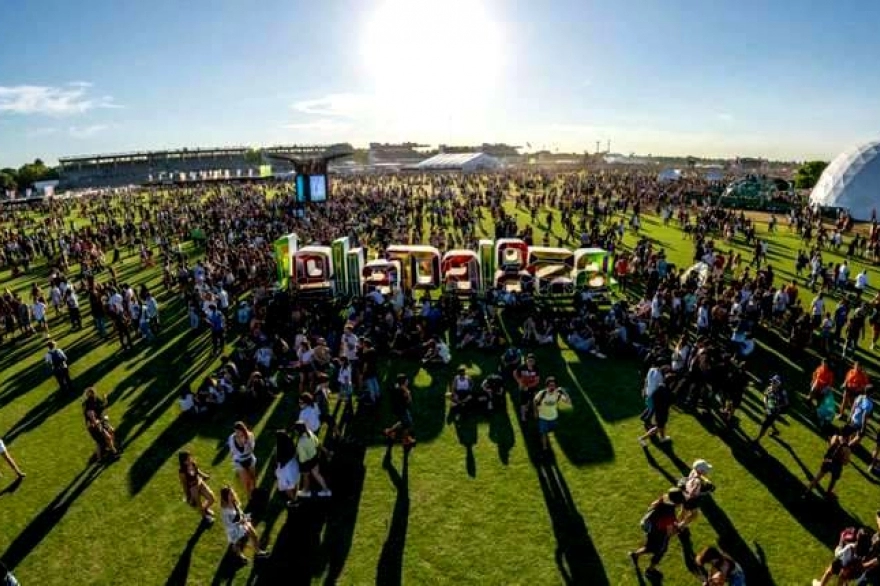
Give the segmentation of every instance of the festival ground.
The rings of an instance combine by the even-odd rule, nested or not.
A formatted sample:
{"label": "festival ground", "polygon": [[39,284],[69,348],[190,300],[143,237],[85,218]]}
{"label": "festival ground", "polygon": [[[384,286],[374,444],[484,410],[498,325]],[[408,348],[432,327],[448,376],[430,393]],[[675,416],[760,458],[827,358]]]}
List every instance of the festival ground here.
{"label": "festival ground", "polygon": [[[328,503],[310,503],[289,514],[276,494],[254,512],[258,528],[274,551],[271,559],[240,569],[225,558],[226,542],[221,526],[204,529],[181,499],[175,454],[186,445],[199,455],[215,489],[234,480],[224,444],[236,415],[222,410],[205,422],[180,419],[177,393],[216,366],[207,333],[195,334],[187,328],[185,307],[172,294],[160,294],[164,325],[159,344],[121,354],[116,343],[100,343],[86,312],[84,332],[73,332],[62,317],[51,322],[53,336],[68,354],[78,390],[92,384],[108,396],[123,455],[111,465],[88,464],[94,446],[83,426],[79,394],[61,394],[45,367],[42,335],[3,347],[0,364],[0,433],[29,476],[15,484],[8,469],[0,465],[0,553],[24,584],[286,584],[310,574],[315,582],[349,584],[638,584],[627,553],[644,539],[638,523],[648,504],[685,473],[696,457],[711,461],[717,491],[704,504],[690,535],[692,548],[718,543],[744,566],[750,584],[804,585],[828,564],[841,527],[857,522],[874,525],[879,481],[869,473],[864,447],[843,474],[837,503],[799,498],[805,481],[819,466],[825,445],[802,398],[818,358],[773,334],[763,337],[748,370],[755,379],[740,413],[743,432],[754,437],[760,417],[759,381],[778,371],[795,403],[778,438],[765,439],[766,452],[755,451],[739,434],[719,430],[713,420],[673,410],[669,428],[673,443],[643,450],[635,439],[642,431],[639,363],[579,356],[564,343],[537,350],[539,365],[570,391],[574,406],[562,412],[551,460],[539,457],[534,429],[521,429],[513,405],[489,419],[447,425],[445,394],[452,369],[427,370],[414,363],[383,364],[383,384],[401,370],[414,376],[414,413],[419,442],[406,462],[396,447],[389,462],[380,432],[391,416],[359,414],[351,424],[352,442],[338,450],[328,474],[335,494]],[[274,429],[289,425],[296,406],[291,394],[284,394],[249,420],[256,433],[261,487],[272,491],[275,477],[270,467]],[[657,217],[646,215],[642,229],[679,266],[690,264],[692,244],[678,229],[662,227]],[[770,239],[769,257],[778,276],[791,275],[799,240],[783,226]],[[161,290],[161,269],[141,269],[138,257],[129,253],[116,268],[120,280]],[[667,585],[698,583],[681,562],[684,543],[675,538],[662,567]],[[471,351],[453,357],[476,375],[496,369],[499,357]],[[46,282],[44,266],[19,279],[0,273],[2,286],[25,294],[34,279]],[[877,354],[863,346],[858,354],[874,377],[878,374]],[[880,284],[880,272],[870,269],[870,282]],[[766,236],[767,224],[758,224],[759,236]],[[535,241],[542,238],[541,213]],[[736,245],[749,260],[752,250]],[[841,258],[826,251],[826,262]],[[855,261],[853,276],[865,265]],[[529,219],[519,210],[520,226]],[[518,324],[504,323],[510,333]]]}

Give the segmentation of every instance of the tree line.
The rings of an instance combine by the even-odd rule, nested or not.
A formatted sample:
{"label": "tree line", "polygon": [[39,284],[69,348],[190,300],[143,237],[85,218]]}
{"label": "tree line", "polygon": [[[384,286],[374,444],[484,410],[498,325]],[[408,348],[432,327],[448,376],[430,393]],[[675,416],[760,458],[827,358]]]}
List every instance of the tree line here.
{"label": "tree line", "polygon": [[22,191],[32,186],[33,183],[40,181],[59,179],[59,175],[57,169],[48,166],[39,158],[30,163],[26,163],[17,169],[7,167],[0,169],[0,194],[10,190],[15,191]]}

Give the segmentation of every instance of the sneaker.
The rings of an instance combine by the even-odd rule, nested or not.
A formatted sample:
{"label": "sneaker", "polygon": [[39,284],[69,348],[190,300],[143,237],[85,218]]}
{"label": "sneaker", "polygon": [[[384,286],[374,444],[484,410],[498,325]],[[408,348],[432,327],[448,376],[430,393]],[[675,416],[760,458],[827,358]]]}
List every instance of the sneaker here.
{"label": "sneaker", "polygon": [[328,497],[332,496],[332,491],[328,489],[324,489],[326,490],[322,490],[317,493],[317,496],[322,497]]}
{"label": "sneaker", "polygon": [[265,550],[260,550],[255,553],[255,556],[259,558],[266,558],[270,556],[271,555],[269,551]]}
{"label": "sneaker", "polygon": [[311,491],[301,491],[298,493],[298,497],[303,498],[310,498],[312,495]]}
{"label": "sneaker", "polygon": [[672,441],[672,438],[668,435],[663,437],[658,440],[661,443],[668,443]]}
{"label": "sneaker", "polygon": [[818,579],[814,579],[812,582],[812,586],[822,586],[822,581]]}
{"label": "sneaker", "polygon": [[638,442],[641,447],[644,448],[648,446],[648,445],[647,441],[641,438],[638,438]]}

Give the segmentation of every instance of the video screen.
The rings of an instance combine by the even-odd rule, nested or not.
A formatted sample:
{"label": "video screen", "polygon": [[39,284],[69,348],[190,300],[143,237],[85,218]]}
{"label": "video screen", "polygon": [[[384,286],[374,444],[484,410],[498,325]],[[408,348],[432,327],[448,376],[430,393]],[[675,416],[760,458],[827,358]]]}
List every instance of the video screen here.
{"label": "video screen", "polygon": [[302,175],[298,175],[296,178],[296,203],[306,203],[307,199],[307,187],[305,179],[307,179]]}
{"label": "video screen", "polygon": [[310,202],[325,202],[327,199],[327,180],[325,175],[314,175],[309,178],[310,182]]}

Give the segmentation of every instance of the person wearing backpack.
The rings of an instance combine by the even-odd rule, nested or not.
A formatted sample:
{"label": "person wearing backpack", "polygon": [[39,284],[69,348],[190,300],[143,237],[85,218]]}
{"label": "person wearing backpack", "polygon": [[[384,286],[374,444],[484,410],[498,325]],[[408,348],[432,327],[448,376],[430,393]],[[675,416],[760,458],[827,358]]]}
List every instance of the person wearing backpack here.
{"label": "person wearing backpack", "polygon": [[677,530],[677,509],[685,502],[685,496],[681,489],[673,488],[651,504],[647,513],[642,517],[640,525],[646,536],[644,544],[636,550],[632,551],[628,554],[637,570],[639,569],[638,560],[642,555],[652,555],[649,565],[644,572],[649,576],[659,576],[660,572],[657,568],[668,548],[670,538]]}
{"label": "person wearing backpack", "polygon": [[45,357],[45,363],[49,366],[59,385],[59,389],[63,392],[72,390],[73,386],[69,370],[66,354],[57,345],[52,339],[47,342],[48,351]]}
{"label": "person wearing backpack", "polygon": [[845,426],[840,433],[833,435],[826,450],[819,472],[815,475],[802,496],[805,497],[815,489],[826,474],[831,474],[831,479],[826,492],[828,498],[836,498],[834,488],[841,476],[844,466],[849,463],[851,454],[850,444],[853,431]]}
{"label": "person wearing backpack", "polygon": [[788,405],[788,399],[787,394],[782,386],[782,378],[778,375],[773,375],[770,380],[770,384],[764,394],[764,399],[765,417],[761,425],[758,436],[753,440],[756,445],[758,445],[766,432],[772,428],[771,435],[776,436],[780,434],[775,424],[784,412]]}

